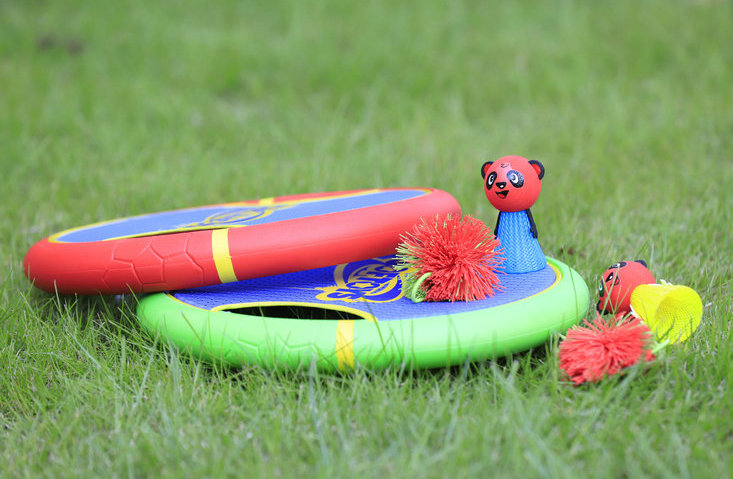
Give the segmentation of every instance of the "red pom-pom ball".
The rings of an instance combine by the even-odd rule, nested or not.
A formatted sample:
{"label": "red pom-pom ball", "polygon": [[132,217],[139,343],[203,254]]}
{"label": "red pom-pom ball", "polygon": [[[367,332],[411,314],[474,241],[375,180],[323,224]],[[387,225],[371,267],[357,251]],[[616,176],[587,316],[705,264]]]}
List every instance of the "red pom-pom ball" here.
{"label": "red pom-pom ball", "polygon": [[438,217],[430,221],[424,220],[415,226],[413,230],[402,237],[403,241],[398,248],[398,257],[403,267],[408,269],[410,278],[402,285],[410,289],[417,283],[416,287],[423,290],[420,294],[412,295],[409,290],[406,295],[415,301],[423,300],[430,301],[467,301],[485,298],[494,294],[494,289],[501,287],[496,272],[503,260],[498,250],[499,242],[483,222],[471,216],[462,217],[448,215],[444,218]]}
{"label": "red pom-pom ball", "polygon": [[650,349],[653,335],[649,328],[638,319],[606,322],[605,318],[599,317],[593,323],[585,322],[585,326],[578,326],[570,329],[559,347],[560,368],[578,385],[587,381],[596,382],[609,375],[613,375],[636,363],[653,361],[655,357]]}

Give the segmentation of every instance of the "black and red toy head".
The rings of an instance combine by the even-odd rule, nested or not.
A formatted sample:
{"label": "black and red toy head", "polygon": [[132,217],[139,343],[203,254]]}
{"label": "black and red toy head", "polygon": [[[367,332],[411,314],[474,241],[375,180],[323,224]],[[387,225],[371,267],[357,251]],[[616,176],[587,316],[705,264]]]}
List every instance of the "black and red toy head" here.
{"label": "black and red toy head", "polygon": [[484,187],[485,193],[490,203],[501,212],[514,212],[528,209],[536,202],[541,190],[541,180],[544,175],[544,167],[539,161],[526,159],[520,156],[506,156],[494,161],[484,163],[481,172],[484,179]]}
{"label": "black and red toy head", "polygon": [[599,299],[596,308],[599,313],[611,313],[619,315],[629,314],[630,310],[630,302],[631,294],[636,287],[642,284],[652,284],[656,282],[653,275],[648,269],[645,261],[641,260],[634,261],[621,261],[612,265],[603,272],[598,289]]}

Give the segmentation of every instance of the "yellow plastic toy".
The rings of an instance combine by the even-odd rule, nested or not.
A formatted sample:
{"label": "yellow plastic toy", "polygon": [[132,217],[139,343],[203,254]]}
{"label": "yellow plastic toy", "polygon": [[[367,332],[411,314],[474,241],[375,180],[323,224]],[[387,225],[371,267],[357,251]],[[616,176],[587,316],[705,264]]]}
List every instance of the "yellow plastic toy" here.
{"label": "yellow plastic toy", "polygon": [[666,340],[672,343],[685,341],[697,328],[701,320],[703,307],[701,299],[697,292],[687,286],[673,285],[663,281],[662,284],[641,284],[634,289],[631,295],[631,307],[634,314],[642,319],[654,333],[658,341]]}

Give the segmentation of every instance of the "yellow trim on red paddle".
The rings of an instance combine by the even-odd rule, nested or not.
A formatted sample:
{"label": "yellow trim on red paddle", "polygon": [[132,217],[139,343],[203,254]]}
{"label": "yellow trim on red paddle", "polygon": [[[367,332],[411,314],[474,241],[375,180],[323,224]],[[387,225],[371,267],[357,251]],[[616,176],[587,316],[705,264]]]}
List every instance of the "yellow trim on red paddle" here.
{"label": "yellow trim on red paddle", "polygon": [[235,274],[233,265],[229,249],[229,242],[228,237],[229,229],[214,229],[212,232],[212,253],[218,275],[221,283],[234,282],[238,280]]}
{"label": "yellow trim on red paddle", "polygon": [[[412,190],[421,191],[426,195],[433,191],[428,188],[375,188],[342,194],[326,196],[318,196],[294,200],[288,200],[276,201],[274,196],[257,200],[251,200],[210,205],[138,215],[97,222],[61,231],[51,235],[47,238],[50,243],[68,243],[59,239],[63,236],[83,230],[142,217],[160,213],[171,213],[180,211],[202,209],[217,207],[226,208],[252,206],[270,206],[282,208],[286,208],[306,203],[367,195],[384,191],[399,190]],[[166,234],[198,231],[216,228],[230,228],[243,227],[248,225],[237,224],[233,225],[221,225],[195,226],[191,227],[183,226],[164,230],[145,232],[108,238],[98,241],[109,241],[133,238],[154,236]]]}

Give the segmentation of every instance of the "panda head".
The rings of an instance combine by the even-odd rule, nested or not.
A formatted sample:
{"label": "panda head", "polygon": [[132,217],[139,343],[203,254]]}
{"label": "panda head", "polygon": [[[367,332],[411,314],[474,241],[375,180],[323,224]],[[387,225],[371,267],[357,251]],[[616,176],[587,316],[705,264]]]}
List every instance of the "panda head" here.
{"label": "panda head", "polygon": [[541,180],[544,175],[544,167],[539,161],[531,160],[518,156],[506,156],[492,162],[486,162],[482,167],[481,171],[484,182],[485,193],[490,203],[501,212],[514,212],[528,209],[534,204],[539,196],[541,188]]}
{"label": "panda head", "polygon": [[603,272],[598,288],[599,299],[596,308],[599,313],[625,314],[630,312],[630,297],[634,289],[641,284],[655,284],[655,279],[643,260],[634,261],[623,261],[615,263]]}

